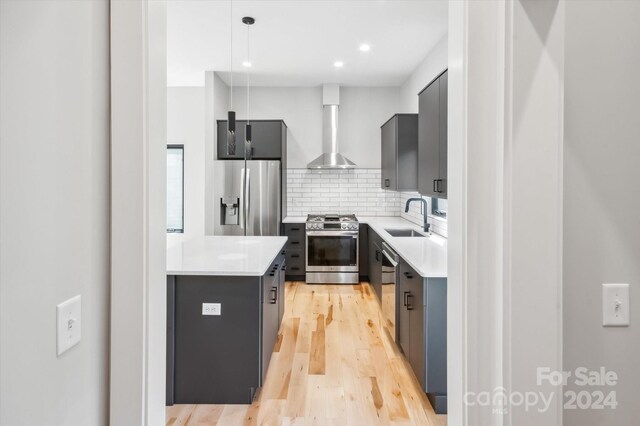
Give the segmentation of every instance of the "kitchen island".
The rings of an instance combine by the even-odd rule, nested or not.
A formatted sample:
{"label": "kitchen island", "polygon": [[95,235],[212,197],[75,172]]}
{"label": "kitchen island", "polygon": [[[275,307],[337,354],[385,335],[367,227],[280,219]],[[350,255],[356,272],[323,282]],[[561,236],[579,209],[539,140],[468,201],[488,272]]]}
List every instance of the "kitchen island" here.
{"label": "kitchen island", "polygon": [[176,403],[199,404],[219,404],[250,403],[264,380],[284,310],[284,280],[285,260],[283,250],[287,237],[204,236],[191,239],[167,250],[167,406]]}

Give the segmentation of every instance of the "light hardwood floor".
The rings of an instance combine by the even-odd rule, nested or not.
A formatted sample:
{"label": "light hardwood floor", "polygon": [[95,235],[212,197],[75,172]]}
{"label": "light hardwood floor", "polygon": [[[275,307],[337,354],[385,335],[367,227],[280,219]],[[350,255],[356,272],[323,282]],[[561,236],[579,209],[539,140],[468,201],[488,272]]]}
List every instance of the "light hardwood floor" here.
{"label": "light hardwood floor", "polygon": [[299,282],[286,283],[286,311],[265,382],[257,401],[250,405],[175,405],[167,408],[166,424],[171,426],[186,425],[364,425],[409,425],[446,426],[446,416],[436,415],[402,354],[391,338],[383,322],[379,304],[371,286],[367,283],[356,285],[309,285]]}

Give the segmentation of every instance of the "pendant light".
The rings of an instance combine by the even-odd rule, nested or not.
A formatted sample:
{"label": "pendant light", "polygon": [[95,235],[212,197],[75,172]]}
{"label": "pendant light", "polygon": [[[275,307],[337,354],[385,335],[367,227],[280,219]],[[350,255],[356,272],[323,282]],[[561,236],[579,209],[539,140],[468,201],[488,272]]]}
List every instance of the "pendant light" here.
{"label": "pendant light", "polygon": [[249,111],[250,103],[250,70],[251,66],[250,49],[250,28],[255,22],[255,18],[246,16],[242,18],[242,22],[247,26],[247,54],[246,63],[248,64],[247,68],[246,77],[247,89],[246,87],[247,95],[247,122],[245,132],[245,160],[251,159],[252,155],[252,149],[251,145],[252,141],[252,136],[250,120],[250,109]]}
{"label": "pendant light", "polygon": [[235,133],[236,127],[236,114],[233,110],[233,0],[230,0],[230,85],[229,92],[230,90],[229,99],[230,99],[227,124],[228,124],[227,141],[227,155],[235,155],[236,151],[236,137]]}

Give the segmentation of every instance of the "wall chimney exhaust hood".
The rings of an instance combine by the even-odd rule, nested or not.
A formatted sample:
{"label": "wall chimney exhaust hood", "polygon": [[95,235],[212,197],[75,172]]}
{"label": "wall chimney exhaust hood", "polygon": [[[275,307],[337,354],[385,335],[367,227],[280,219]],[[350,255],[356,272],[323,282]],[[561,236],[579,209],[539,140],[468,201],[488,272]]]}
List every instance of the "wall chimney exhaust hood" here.
{"label": "wall chimney exhaust hood", "polygon": [[339,91],[339,85],[335,84],[324,84],[323,89],[323,154],[308,164],[306,168],[313,169],[343,169],[356,167],[357,165],[339,153],[338,134]]}

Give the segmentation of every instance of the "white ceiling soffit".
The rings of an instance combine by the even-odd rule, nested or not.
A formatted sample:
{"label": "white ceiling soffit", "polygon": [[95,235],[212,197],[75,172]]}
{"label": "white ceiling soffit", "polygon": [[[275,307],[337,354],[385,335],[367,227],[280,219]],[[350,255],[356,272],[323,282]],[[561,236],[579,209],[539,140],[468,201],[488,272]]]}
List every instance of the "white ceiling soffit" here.
{"label": "white ceiling soffit", "polygon": [[[246,69],[241,65],[246,59],[247,28],[241,21],[242,16],[253,16],[257,21],[251,28],[251,84],[259,86],[315,86],[324,83],[336,83],[349,86],[396,86],[402,84],[435,45],[447,32],[447,0],[353,0],[349,1],[329,0],[313,0],[251,1],[233,0],[234,45],[234,71],[239,71],[236,82],[246,81],[242,75]],[[204,86],[204,71],[211,70],[220,71],[220,75],[228,84],[230,64],[230,0],[168,0],[167,35],[168,86]],[[370,52],[360,52],[359,47],[363,42],[371,46]],[[345,64],[342,68],[334,68],[333,63],[339,60]]]}

